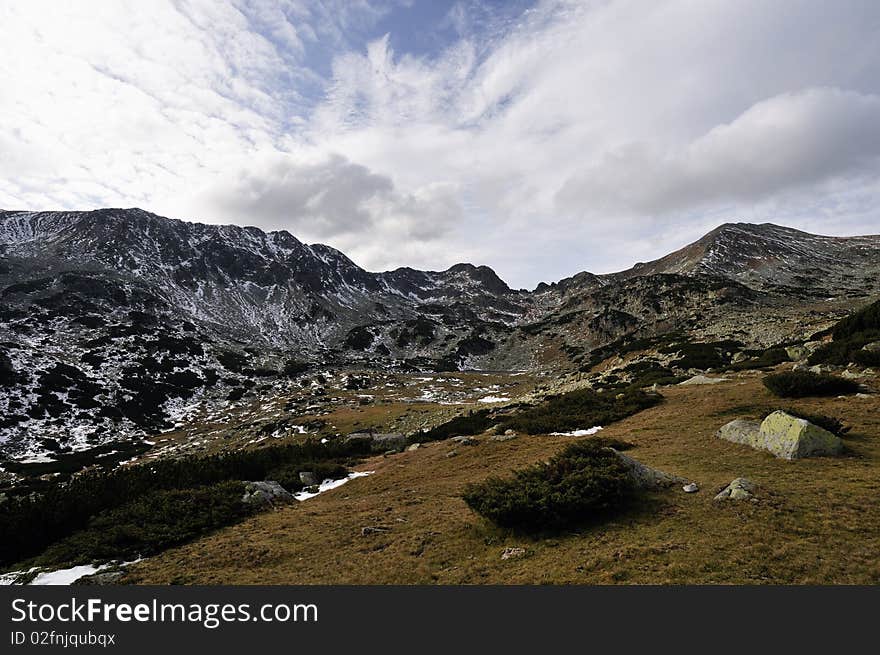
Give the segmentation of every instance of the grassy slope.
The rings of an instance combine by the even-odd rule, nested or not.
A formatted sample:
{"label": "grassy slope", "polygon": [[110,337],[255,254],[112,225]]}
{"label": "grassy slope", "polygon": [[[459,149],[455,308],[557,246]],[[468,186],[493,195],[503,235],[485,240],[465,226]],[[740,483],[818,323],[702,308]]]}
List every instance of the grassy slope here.
{"label": "grassy slope", "polygon": [[[691,496],[677,490],[652,499],[643,509],[605,525],[553,537],[529,539],[493,528],[469,510],[459,496],[465,483],[538,461],[559,450],[571,438],[523,436],[508,442],[456,447],[459,456],[447,458],[450,442],[431,443],[417,451],[369,461],[361,468],[377,472],[308,502],[255,517],[133,567],[128,581],[141,583],[276,584],[351,583],[879,583],[880,574],[880,398],[775,400],[761,384],[759,375],[748,373],[726,384],[665,389],[666,402],[607,428],[602,435],[630,440],[638,446],[630,453],[645,463],[699,482],[702,491]],[[843,458],[821,458],[789,462],[714,438],[713,431],[732,418],[761,415],[782,405],[844,417],[852,427],[847,443],[853,453]],[[713,494],[736,476],[747,476],[763,486],[760,503],[712,503]],[[505,561],[499,558],[505,546],[524,546],[528,556]],[[389,526],[389,533],[361,536],[362,526]]]}

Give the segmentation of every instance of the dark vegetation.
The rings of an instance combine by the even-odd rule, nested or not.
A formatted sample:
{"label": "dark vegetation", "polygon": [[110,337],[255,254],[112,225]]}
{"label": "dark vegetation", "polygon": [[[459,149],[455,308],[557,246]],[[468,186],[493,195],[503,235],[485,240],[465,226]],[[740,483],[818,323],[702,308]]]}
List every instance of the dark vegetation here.
{"label": "dark vegetation", "polygon": [[647,393],[638,389],[630,388],[620,394],[599,393],[590,389],[581,389],[550,398],[546,402],[504,418],[500,422],[502,428],[525,432],[529,434],[545,434],[553,432],[564,432],[601,425],[604,426],[658,404],[662,399],[659,395]]}
{"label": "dark vegetation", "polygon": [[828,374],[819,374],[808,371],[786,371],[769,375],[764,378],[763,382],[766,387],[777,396],[791,398],[815,396],[831,396],[854,393],[858,391],[859,385],[854,381]]}
{"label": "dark vegetation", "polygon": [[590,438],[570,445],[547,462],[514,472],[513,478],[489,478],[483,482],[466,487],[463,497],[468,506],[482,516],[502,527],[528,532],[568,529],[606,517],[627,507],[635,499],[636,493],[625,466],[610,448],[623,449],[629,445],[618,441],[599,438]]}
{"label": "dark vegetation", "polygon": [[875,366],[880,365],[880,352],[862,350],[866,344],[880,340],[880,301],[877,301],[839,321],[831,330],[833,340],[812,353],[808,361],[812,364],[825,364],[844,365],[853,362],[866,366]]}
{"label": "dark vegetation", "polygon": [[453,436],[478,434],[496,425],[499,431],[510,429],[531,434],[546,434],[554,432],[566,432],[601,425],[607,425],[659,403],[663,399],[658,395],[648,393],[631,387],[619,394],[601,393],[588,389],[582,389],[552,397],[539,405],[522,409],[514,413],[497,415],[490,410],[480,410],[453,419],[415,437],[419,441],[448,439]]}
{"label": "dark vegetation", "polygon": [[[43,564],[54,563],[83,563],[102,556],[112,537],[99,535],[108,525],[133,526],[115,533],[113,546],[124,546],[124,552],[148,555],[160,544],[180,543],[206,530],[236,521],[244,515],[239,503],[230,502],[230,481],[277,480],[291,492],[301,490],[299,471],[314,471],[318,476],[335,477],[344,475],[347,465],[369,450],[364,444],[321,443],[308,441],[304,443],[232,452],[206,457],[185,457],[120,468],[110,472],[87,472],[72,479],[69,483],[48,488],[44,493],[11,498],[0,505],[0,565],[9,565],[38,555],[51,546],[84,531],[91,534],[75,536],[78,551],[60,545],[39,561]],[[177,500],[185,504],[178,512],[168,508]],[[199,503],[210,516],[196,516]],[[186,506],[186,502],[194,506],[193,513]]]}

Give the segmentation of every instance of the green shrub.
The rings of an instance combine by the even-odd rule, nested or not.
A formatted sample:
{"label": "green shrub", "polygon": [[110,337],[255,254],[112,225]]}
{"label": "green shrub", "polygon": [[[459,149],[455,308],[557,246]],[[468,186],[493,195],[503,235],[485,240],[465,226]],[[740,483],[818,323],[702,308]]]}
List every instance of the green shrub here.
{"label": "green shrub", "polygon": [[880,358],[869,352],[862,350],[863,346],[870,342],[880,340],[880,301],[877,301],[841,320],[830,331],[833,337],[833,341],[823,346],[810,355],[808,362],[812,364],[826,363],[830,364],[845,365],[853,361],[868,366],[878,365]]}
{"label": "green shrub", "polygon": [[876,351],[870,351],[859,349],[853,355],[853,359],[855,362],[864,366],[880,366],[880,352]]}
{"label": "green shrub", "polygon": [[254,511],[242,502],[244,485],[237,482],[224,482],[215,485],[193,489],[159,491],[150,493],[117,508],[99,513],[89,521],[85,528],[50,546],[38,559],[36,563],[43,566],[85,564],[96,560],[125,559],[130,560],[151,555],[180,544],[213,530],[237,522]]}
{"label": "green shrub", "polygon": [[808,371],[787,371],[766,376],[763,381],[764,385],[777,396],[794,398],[812,396],[831,396],[843,394],[855,393],[860,388],[856,382],[828,374],[819,374]]}
{"label": "green shrub", "polygon": [[764,351],[759,356],[732,364],[728,368],[728,370],[738,371],[765,368],[769,368],[791,360],[784,348],[771,348]]}
{"label": "green shrub", "polygon": [[52,544],[86,527],[91,517],[124,505],[156,491],[194,488],[232,481],[272,479],[267,476],[276,470],[287,467],[305,470],[301,465],[318,461],[339,463],[346,459],[368,454],[370,444],[332,442],[325,444],[310,440],[303,443],[276,446],[253,450],[243,450],[205,457],[192,456],[175,459],[164,459],[145,464],[118,468],[110,472],[99,471],[80,475],[67,484],[51,487],[41,494],[10,498],[0,506],[0,565],[11,564],[37,555]]}
{"label": "green shrub", "polygon": [[659,352],[669,354],[677,353],[679,357],[674,363],[677,367],[688,369],[692,368],[697,369],[719,368],[727,365],[730,359],[726,352],[737,350],[743,345],[739,341],[727,340],[718,342],[698,343],[692,343],[688,342],[676,343],[659,348]]}
{"label": "green shrub", "polygon": [[832,334],[835,341],[839,340],[843,340],[862,333],[873,331],[880,332],[880,301],[877,301],[839,321],[833,329]]}
{"label": "green shrub", "polygon": [[621,394],[607,393],[598,393],[590,389],[581,389],[550,398],[546,402],[513,415],[505,417],[500,421],[502,427],[530,434],[547,434],[553,432],[566,432],[600,425],[604,426],[627,417],[661,402],[662,397],[630,387]]}
{"label": "green shrub", "polygon": [[564,529],[598,519],[627,506],[636,494],[626,469],[618,457],[608,448],[609,442],[600,438],[594,438],[573,444],[547,462],[514,472],[513,478],[490,478],[481,483],[469,485],[464,492],[463,497],[468,506],[479,514],[500,526],[529,532]]}
{"label": "green shrub", "polygon": [[782,411],[798,418],[804,419],[834,434],[840,438],[850,431],[850,427],[845,425],[841,419],[832,416],[821,414],[815,414],[792,408],[787,408]]}
{"label": "green shrub", "polygon": [[489,410],[478,410],[467,415],[456,417],[444,423],[416,436],[416,440],[423,441],[442,440],[455,436],[480,434],[496,423],[491,417]]}

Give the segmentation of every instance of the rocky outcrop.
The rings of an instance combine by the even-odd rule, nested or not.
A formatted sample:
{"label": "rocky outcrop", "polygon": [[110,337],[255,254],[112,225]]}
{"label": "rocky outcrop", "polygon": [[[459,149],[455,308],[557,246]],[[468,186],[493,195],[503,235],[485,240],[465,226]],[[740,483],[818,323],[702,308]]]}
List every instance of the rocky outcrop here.
{"label": "rocky outcrop", "polygon": [[756,489],[755,483],[745,478],[740,477],[735,479],[726,487],[714,497],[714,501],[731,500],[748,500],[754,497],[754,493]]}
{"label": "rocky outcrop", "polygon": [[683,485],[688,483],[688,480],[650,467],[619,451],[612,449],[627,469],[627,473],[634,487],[640,490],[655,490],[669,487],[675,485]]}
{"label": "rocky outcrop", "polygon": [[250,481],[245,483],[245,492],[241,501],[247,505],[274,505],[292,502],[296,499],[276,481]]}
{"label": "rocky outcrop", "polygon": [[728,380],[728,378],[712,378],[702,375],[696,375],[678,384],[681,386],[706,385],[716,384],[724,382]]}
{"label": "rocky outcrop", "polygon": [[839,454],[842,449],[842,442],[837,436],[803,419],[795,417],[782,411],[775,411],[761,422],[738,419],[722,426],[716,434],[717,437],[731,442],[746,445],[759,450],[765,450],[782,459],[796,459],[813,456]]}

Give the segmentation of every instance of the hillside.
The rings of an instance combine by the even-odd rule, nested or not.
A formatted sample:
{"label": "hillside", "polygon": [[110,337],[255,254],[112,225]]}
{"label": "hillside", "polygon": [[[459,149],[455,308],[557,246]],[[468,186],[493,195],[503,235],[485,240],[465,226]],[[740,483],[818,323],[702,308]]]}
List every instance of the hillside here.
{"label": "hillside", "polygon": [[[142,584],[583,584],[595,583],[656,584],[878,584],[880,576],[876,554],[880,549],[880,509],[875,501],[880,478],[880,401],[876,395],[868,399],[808,399],[784,404],[811,412],[843,416],[850,426],[845,457],[786,461],[713,437],[715,430],[734,417],[763,415],[781,405],[761,386],[759,375],[749,371],[719,385],[665,388],[665,403],[605,428],[602,436],[622,438],[637,445],[630,453],[641,461],[698,482],[701,491],[687,495],[679,489],[656,496],[636,510],[603,524],[543,537],[528,537],[496,529],[468,509],[460,497],[463,485],[547,458],[572,439],[566,436],[523,437],[499,443],[482,436],[477,447],[457,447],[458,456],[449,458],[450,442],[427,444],[418,450],[366,461],[358,468],[376,473],[304,503],[266,513],[134,566],[126,581]],[[740,475],[761,485],[755,502],[725,504],[712,501],[718,490]],[[504,560],[500,557],[507,547],[526,549],[524,557]],[[361,529],[377,526],[388,529],[364,536]]]}

